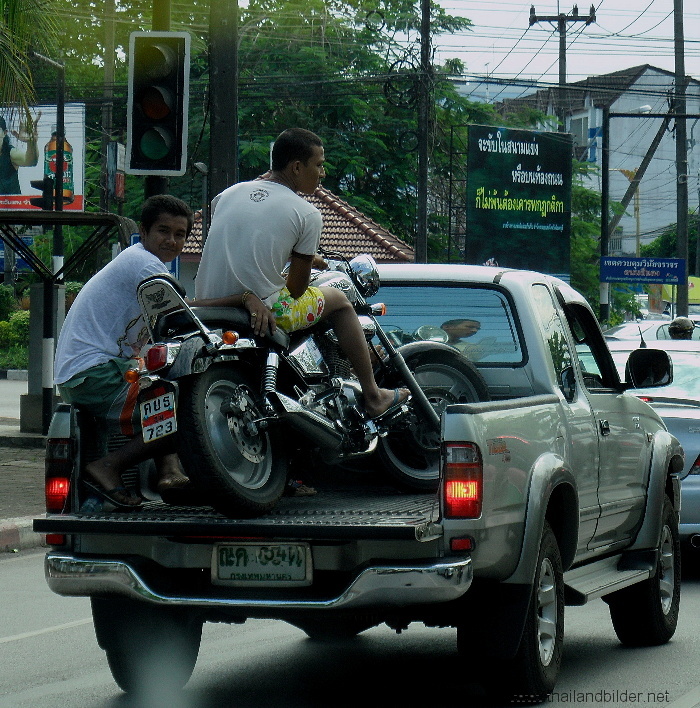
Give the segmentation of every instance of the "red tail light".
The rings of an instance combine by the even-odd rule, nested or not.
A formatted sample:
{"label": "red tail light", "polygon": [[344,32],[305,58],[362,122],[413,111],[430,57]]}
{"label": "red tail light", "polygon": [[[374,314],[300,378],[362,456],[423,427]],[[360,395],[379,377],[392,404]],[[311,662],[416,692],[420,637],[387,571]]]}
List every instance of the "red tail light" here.
{"label": "red tail light", "polygon": [[70,487],[70,482],[69,478],[63,477],[48,477],[45,482],[46,510],[50,513],[58,513],[62,512],[66,509]]}
{"label": "red tail light", "polygon": [[73,465],[73,451],[71,439],[51,438],[47,442],[45,464],[45,492],[46,510],[50,513],[60,513],[68,510],[68,497],[70,489],[70,481]]}
{"label": "red tail light", "polygon": [[695,460],[693,464],[690,469],[688,474],[696,475],[700,474],[700,454]]}
{"label": "red tail light", "polygon": [[145,366],[148,371],[153,371],[161,368],[165,366],[167,362],[167,357],[168,351],[166,345],[154,345],[147,350],[145,357]]}
{"label": "red tail light", "polygon": [[483,467],[480,453],[478,447],[471,443],[446,443],[444,450],[444,498],[445,516],[449,518],[478,518],[481,513],[483,494]]}

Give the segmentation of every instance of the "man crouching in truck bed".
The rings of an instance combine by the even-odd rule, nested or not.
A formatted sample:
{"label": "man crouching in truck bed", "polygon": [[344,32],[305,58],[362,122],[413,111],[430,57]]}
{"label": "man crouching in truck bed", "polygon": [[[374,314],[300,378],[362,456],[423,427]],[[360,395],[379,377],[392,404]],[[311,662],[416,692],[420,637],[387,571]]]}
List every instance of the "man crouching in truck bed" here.
{"label": "man crouching in truck bed", "polygon": [[138,284],[147,277],[168,272],[164,264],[179,256],[193,227],[193,213],[186,203],[170,195],[155,195],[146,200],[142,208],[139,230],[142,241],[127,248],[86,283],[70,308],[59,336],[55,359],[55,382],[64,401],[84,408],[131,438],[125,445],[86,466],[86,472],[92,478],[82,481],[92,493],[118,507],[131,508],[141,504],[141,499],[125,487],[121,476],[124,471],[139,462],[153,457],[158,471],[157,492],[184,487],[190,481],[180,470],[179,460],[169,439],[145,443],[135,415],[138,385],[126,383],[124,374],[133,364],[148,336],[136,296]]}

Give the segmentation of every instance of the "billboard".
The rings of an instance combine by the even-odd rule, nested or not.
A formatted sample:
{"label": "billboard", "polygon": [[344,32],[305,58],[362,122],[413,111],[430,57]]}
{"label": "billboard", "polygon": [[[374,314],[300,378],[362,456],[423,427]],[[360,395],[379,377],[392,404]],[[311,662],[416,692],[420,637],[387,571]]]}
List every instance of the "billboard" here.
{"label": "billboard", "polygon": [[[31,205],[30,199],[41,197],[41,190],[31,187],[31,181],[41,181],[45,175],[54,176],[56,169],[56,142],[54,133],[57,122],[57,105],[43,105],[32,108],[31,114],[36,123],[36,138],[33,140],[32,132],[25,124],[25,116],[15,108],[0,107],[0,134],[2,141],[0,152],[0,210],[35,210],[41,207]],[[65,135],[64,154],[64,211],[84,211],[85,131],[85,104],[66,104],[64,112]]]}
{"label": "billboard", "polygon": [[474,264],[495,263],[501,266],[528,269],[566,276],[570,273],[570,249],[572,138],[570,134],[470,125],[468,129],[467,157],[465,261]]}

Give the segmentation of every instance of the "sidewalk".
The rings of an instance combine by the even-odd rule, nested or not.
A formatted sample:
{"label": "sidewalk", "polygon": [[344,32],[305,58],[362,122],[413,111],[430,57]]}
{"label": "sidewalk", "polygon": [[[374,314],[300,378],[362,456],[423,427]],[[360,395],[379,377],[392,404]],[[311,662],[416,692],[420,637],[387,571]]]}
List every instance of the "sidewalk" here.
{"label": "sidewalk", "polygon": [[44,453],[45,439],[42,435],[19,432],[19,398],[15,387],[5,381],[22,380],[21,374],[9,371],[4,377],[0,372],[0,396],[4,399],[0,419],[0,554],[44,546],[43,536],[32,531],[32,520],[45,513],[44,488]]}

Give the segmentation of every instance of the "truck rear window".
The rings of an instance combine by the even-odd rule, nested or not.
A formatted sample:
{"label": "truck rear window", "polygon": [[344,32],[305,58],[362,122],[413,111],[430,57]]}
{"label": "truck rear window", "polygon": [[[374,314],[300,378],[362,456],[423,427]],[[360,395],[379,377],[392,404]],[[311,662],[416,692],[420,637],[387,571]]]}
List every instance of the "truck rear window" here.
{"label": "truck rear window", "polygon": [[384,281],[378,294],[371,301],[386,303],[388,313],[380,319],[380,323],[397,345],[423,340],[430,340],[444,342],[463,352],[467,358],[480,364],[493,363],[515,365],[522,363],[523,353],[511,305],[503,293],[495,289],[476,287],[426,286],[415,284],[401,284]]}

